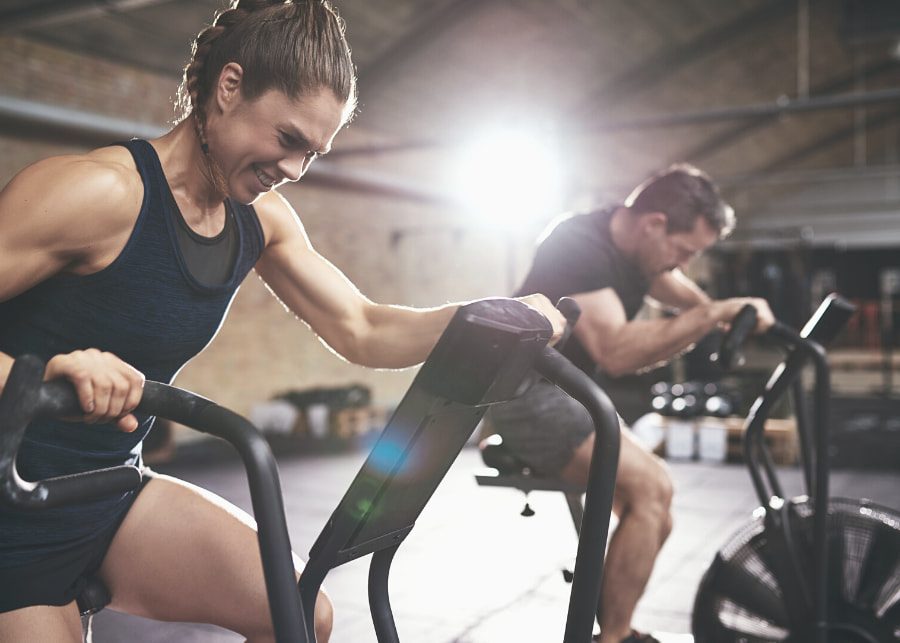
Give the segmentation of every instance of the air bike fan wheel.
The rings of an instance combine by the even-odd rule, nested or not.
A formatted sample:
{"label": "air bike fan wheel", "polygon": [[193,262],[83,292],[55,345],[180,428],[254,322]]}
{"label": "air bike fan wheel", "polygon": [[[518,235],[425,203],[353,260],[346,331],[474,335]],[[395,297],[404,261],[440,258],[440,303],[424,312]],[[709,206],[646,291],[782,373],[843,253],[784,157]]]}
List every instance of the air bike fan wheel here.
{"label": "air bike fan wheel", "polygon": [[[868,502],[835,498],[830,501],[827,528],[829,577],[828,584],[829,618],[829,640],[834,643],[893,642],[900,640],[900,514],[891,509]],[[784,603],[782,591],[771,565],[772,555],[767,545],[771,535],[764,525],[763,512],[759,509],[754,520],[738,531],[718,553],[702,580],[695,599],[692,626],[696,643],[748,643],[779,642],[804,643],[809,633],[794,631]],[[791,521],[795,555],[800,562],[809,587],[813,587],[811,565],[813,510],[806,498],[792,500],[795,519]]]}

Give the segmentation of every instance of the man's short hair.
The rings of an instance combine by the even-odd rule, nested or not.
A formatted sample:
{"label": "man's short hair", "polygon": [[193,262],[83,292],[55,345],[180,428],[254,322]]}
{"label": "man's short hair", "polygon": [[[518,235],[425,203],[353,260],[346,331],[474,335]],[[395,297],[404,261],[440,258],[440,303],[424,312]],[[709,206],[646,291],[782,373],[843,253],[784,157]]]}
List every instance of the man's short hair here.
{"label": "man's short hair", "polygon": [[717,187],[705,172],[687,163],[678,163],[652,176],[643,182],[629,195],[624,204],[635,215],[653,212],[661,212],[667,215],[667,230],[668,234],[693,231],[697,217],[703,217],[712,229],[716,230],[720,239],[727,237],[734,228],[735,220],[734,210],[722,197]]}

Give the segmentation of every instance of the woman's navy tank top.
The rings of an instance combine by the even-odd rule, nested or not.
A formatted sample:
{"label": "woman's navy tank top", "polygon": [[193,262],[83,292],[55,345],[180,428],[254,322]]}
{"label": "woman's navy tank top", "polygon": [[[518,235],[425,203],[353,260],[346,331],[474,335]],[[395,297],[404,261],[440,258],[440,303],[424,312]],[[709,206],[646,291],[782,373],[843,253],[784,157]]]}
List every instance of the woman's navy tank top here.
{"label": "woman's navy tank top", "polygon": [[[238,254],[229,280],[218,286],[203,285],[190,275],[176,238],[177,215],[157,153],[146,140],[133,140],[123,144],[133,156],[144,186],[143,201],[132,234],[118,257],[108,267],[87,276],[57,275],[0,305],[0,351],[15,357],[29,352],[47,360],[55,355],[92,347],[113,353],[146,375],[148,379],[169,383],[185,363],[201,351],[217,333],[239,285],[260,257],[264,244],[262,229],[253,207],[231,202],[239,236]],[[141,442],[151,428],[153,417],[140,416],[138,430],[127,434],[110,425],[49,421],[35,422],[27,429],[17,463],[20,475],[28,481],[123,464],[140,465]],[[88,539],[119,519],[130,505],[132,493],[74,506],[37,512],[19,512],[0,508],[0,566],[9,567],[29,563],[49,553]]]}

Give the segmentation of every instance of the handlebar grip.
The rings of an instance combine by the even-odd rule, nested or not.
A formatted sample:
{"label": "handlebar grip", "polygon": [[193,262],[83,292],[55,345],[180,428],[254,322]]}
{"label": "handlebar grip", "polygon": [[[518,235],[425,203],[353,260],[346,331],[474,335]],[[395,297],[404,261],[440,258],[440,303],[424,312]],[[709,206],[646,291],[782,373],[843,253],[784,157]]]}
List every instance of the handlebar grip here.
{"label": "handlebar grip", "polygon": [[[55,507],[76,502],[84,502],[129,491],[138,487],[142,479],[141,473],[136,467],[125,465],[31,482],[22,480],[16,470],[15,461],[27,427],[34,419],[79,416],[83,414],[74,386],[67,380],[42,382],[45,366],[42,360],[32,355],[23,355],[15,360],[0,399],[0,503],[24,509]],[[135,411],[149,415],[164,415],[176,420],[189,418],[211,402],[193,394],[156,382],[146,381],[141,401]]]}
{"label": "handlebar grip", "polygon": [[0,400],[0,503],[23,509],[48,508],[76,502],[85,501],[137,488],[143,478],[136,467],[126,465],[32,482],[22,480],[16,471],[15,460],[26,429],[30,422],[38,416],[61,415],[78,415],[82,413],[73,387],[67,382],[42,383],[45,364],[33,355],[25,355],[15,360]]}
{"label": "handlebar grip", "polygon": [[731,369],[734,365],[740,349],[748,336],[755,328],[757,324],[757,312],[755,307],[750,304],[746,304],[733,319],[729,330],[723,339],[718,353],[713,355],[712,359],[718,363],[723,369]]}
{"label": "handlebar grip", "polygon": [[574,326],[578,319],[581,313],[580,305],[571,297],[561,297],[557,302],[556,307],[565,318],[570,325]]}
{"label": "handlebar grip", "polygon": [[[139,487],[143,479],[141,471],[136,467],[129,465],[122,465],[66,476],[60,476],[35,482],[23,481],[13,469],[13,475],[18,482],[11,494],[4,489],[3,500],[21,509],[44,509],[85,502],[128,492]],[[3,486],[7,486],[6,479]]]}
{"label": "handlebar grip", "polygon": [[579,318],[581,313],[580,307],[574,299],[569,297],[562,297],[557,302],[556,307],[565,318],[567,322],[562,335],[554,347],[560,351],[568,341]]}
{"label": "handlebar grip", "polygon": [[42,383],[38,389],[38,395],[35,413],[35,418],[59,418],[69,416],[79,416],[84,415],[75,387],[69,381],[62,379]]}
{"label": "handlebar grip", "polygon": [[[68,380],[58,379],[40,384],[35,418],[58,418],[68,416],[80,416],[84,414],[74,386]],[[209,402],[201,397],[158,382],[147,380],[144,384],[141,400],[133,412],[156,416],[167,416],[178,409],[177,402],[184,402],[190,399],[194,399],[204,402]]]}

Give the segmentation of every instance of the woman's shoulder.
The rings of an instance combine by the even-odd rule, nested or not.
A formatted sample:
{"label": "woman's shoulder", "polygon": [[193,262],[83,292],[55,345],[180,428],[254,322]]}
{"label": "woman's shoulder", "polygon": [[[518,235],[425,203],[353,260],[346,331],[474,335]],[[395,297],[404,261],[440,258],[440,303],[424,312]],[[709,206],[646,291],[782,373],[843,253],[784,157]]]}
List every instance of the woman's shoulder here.
{"label": "woman's shoulder", "polygon": [[123,199],[130,200],[136,193],[143,193],[141,179],[128,151],[124,148],[111,148],[102,148],[85,153],[54,156],[40,160],[23,169],[9,184],[3,192],[12,191],[18,194],[31,196],[30,200],[57,202],[60,207],[83,205],[85,202],[96,201],[98,206],[112,205]]}
{"label": "woman's shoulder", "polygon": [[261,196],[253,205],[263,231],[267,246],[273,242],[282,242],[298,236],[303,239],[305,243],[309,242],[299,216],[287,198],[275,190],[271,191]]}
{"label": "woman's shoulder", "polygon": [[273,218],[295,217],[296,213],[287,199],[276,190],[271,190],[258,198],[252,205],[260,217]]}
{"label": "woman's shoulder", "polygon": [[61,183],[67,188],[76,183],[79,187],[78,192],[88,197],[102,197],[115,200],[131,196],[135,193],[143,194],[142,180],[130,153],[126,148],[119,146],[111,146],[96,149],[82,154],[53,157],[45,160],[54,175],[54,181]]}
{"label": "woman's shoulder", "polygon": [[132,229],[143,199],[143,188],[140,177],[127,149],[102,148],[90,152],[49,157],[31,164],[16,175],[0,193],[0,228],[26,220],[30,224],[23,227],[27,234],[56,252],[68,253],[78,249],[90,248],[109,239],[115,240]]}

